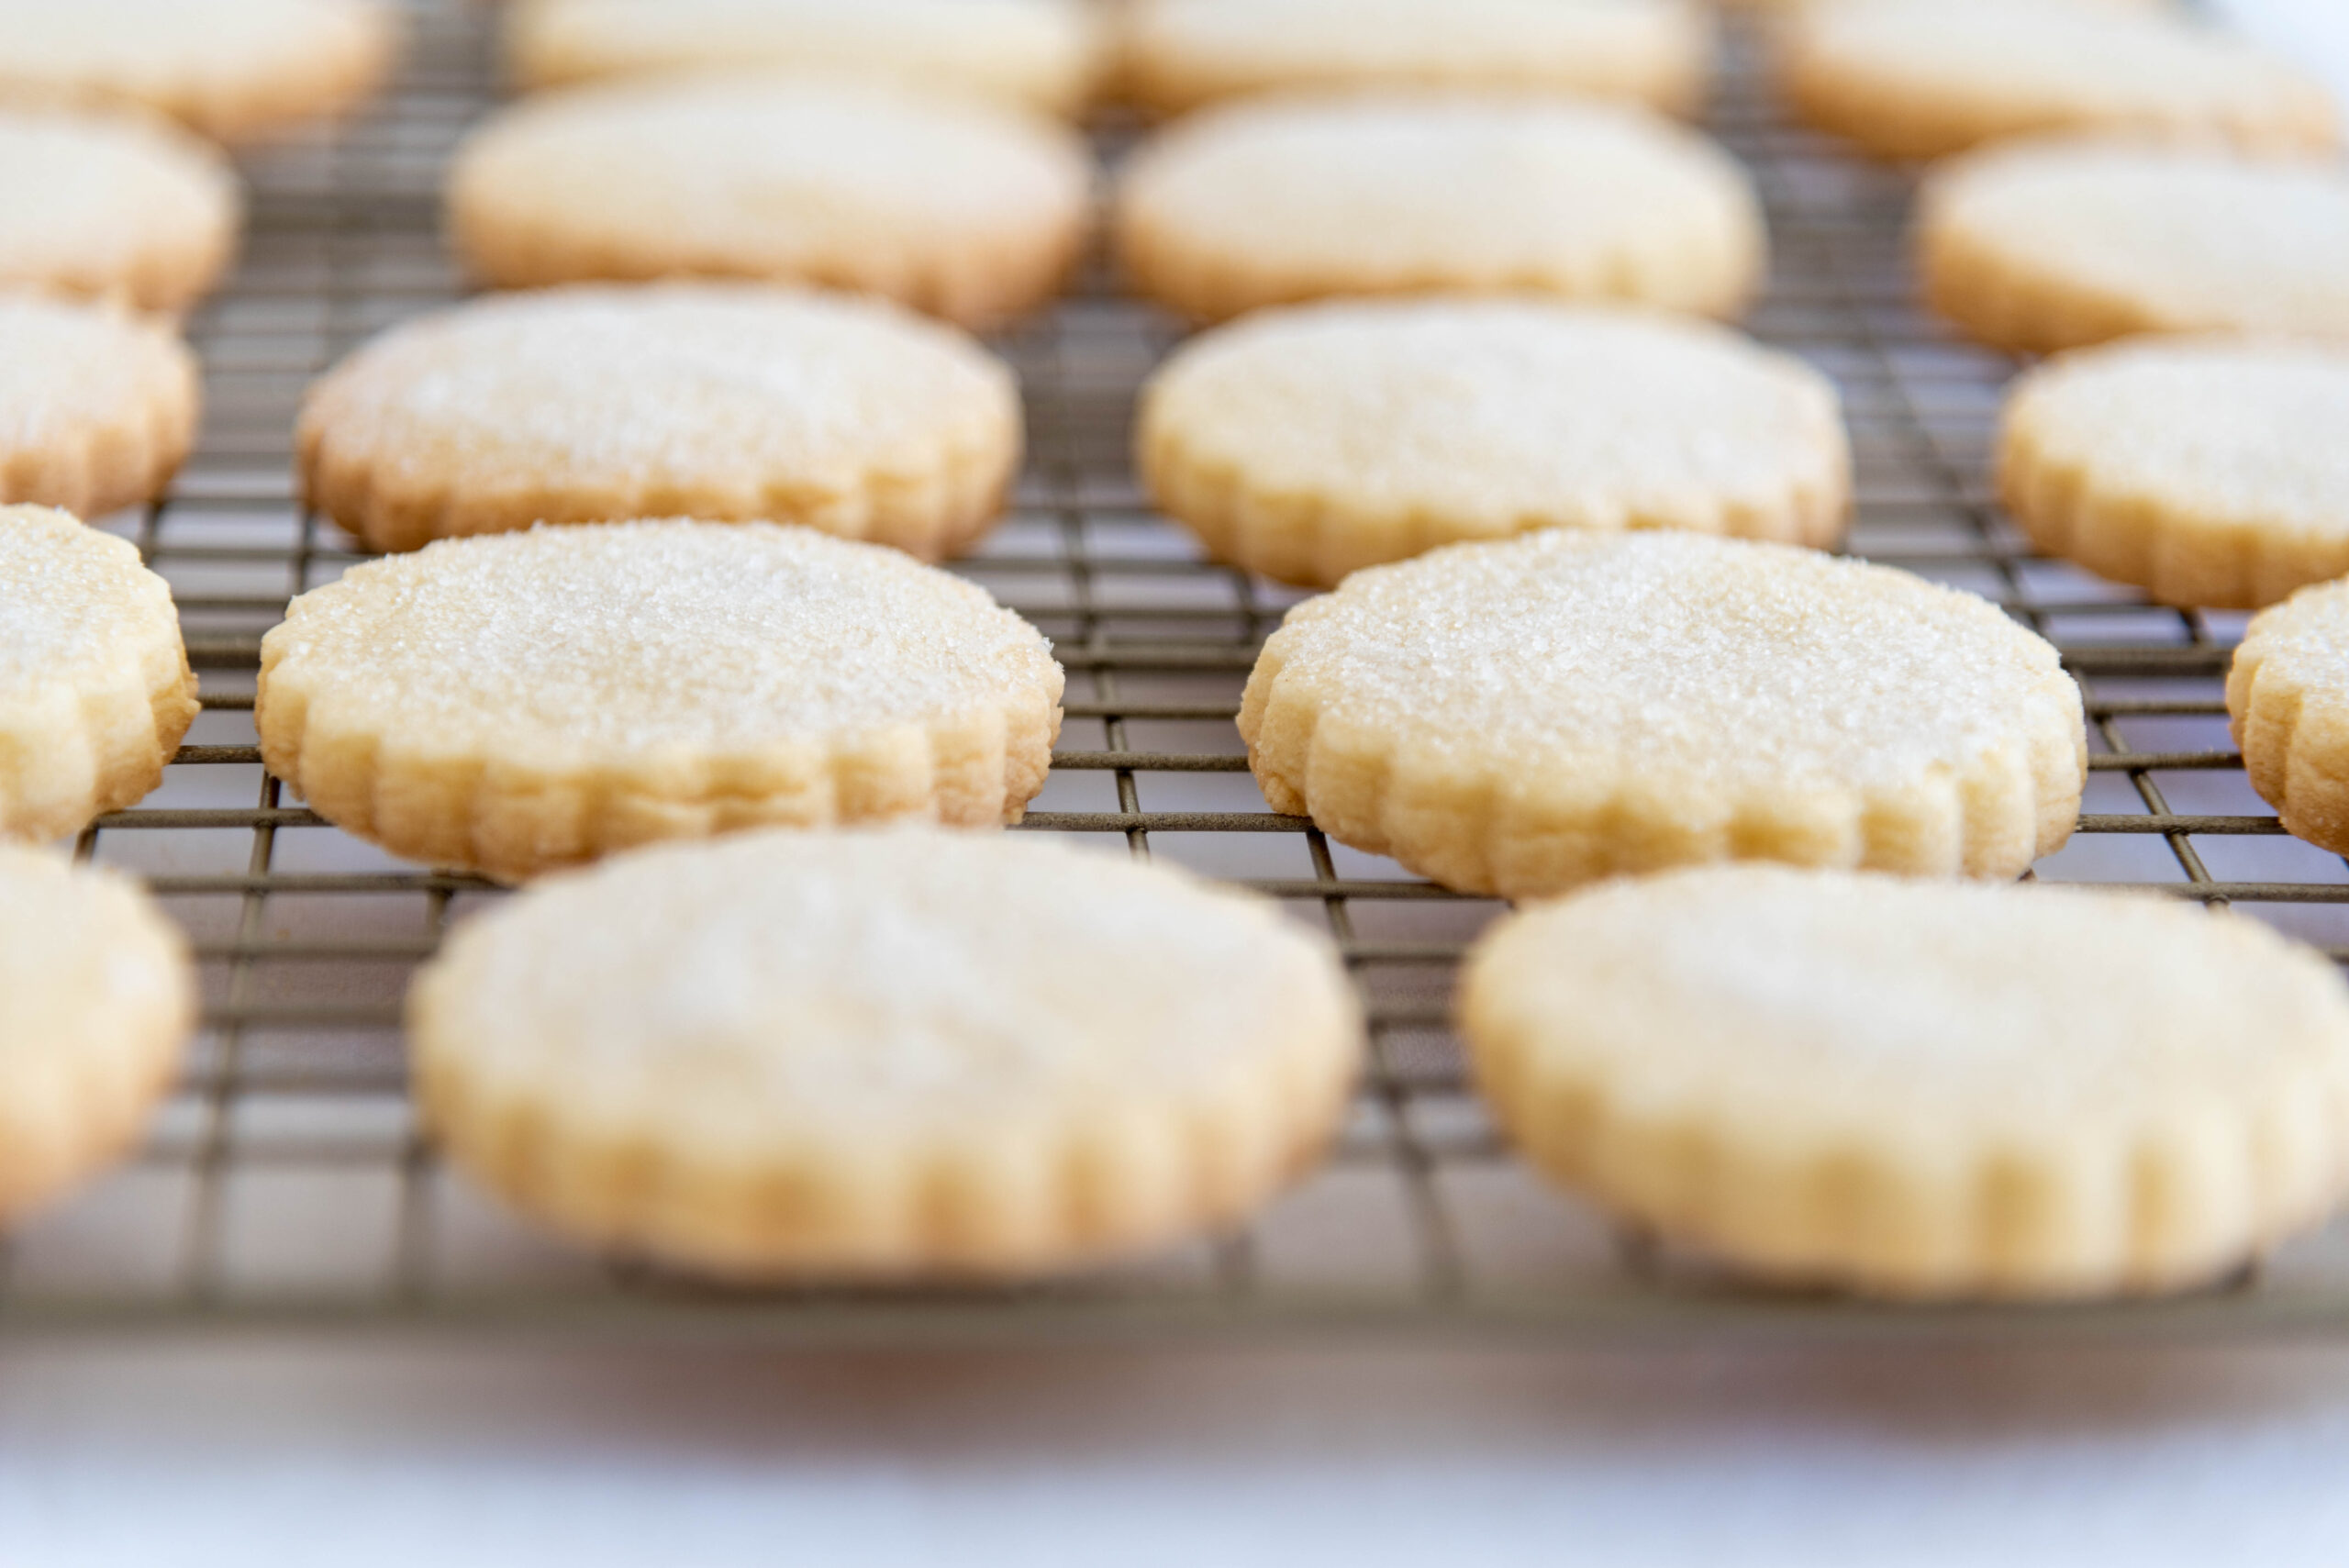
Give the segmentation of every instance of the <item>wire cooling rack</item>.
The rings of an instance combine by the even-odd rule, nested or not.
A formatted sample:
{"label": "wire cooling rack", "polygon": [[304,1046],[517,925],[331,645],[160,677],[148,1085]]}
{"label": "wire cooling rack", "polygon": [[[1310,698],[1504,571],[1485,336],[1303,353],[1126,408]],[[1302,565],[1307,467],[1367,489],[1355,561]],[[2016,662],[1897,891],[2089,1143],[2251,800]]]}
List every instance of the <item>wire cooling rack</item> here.
{"label": "wire cooling rack", "polygon": [[[2085,1309],[1919,1312],[1739,1290],[1645,1244],[1536,1183],[1501,1151],[1468,1089],[1445,1018],[1457,959],[1498,906],[1447,895],[1265,808],[1231,723],[1255,648],[1296,595],[1199,561],[1185,535],[1150,513],[1127,458],[1134,389],[1176,333],[1097,275],[1006,346],[1028,385],[1033,451],[1014,514],[964,570],[1052,635],[1071,678],[1063,751],[1028,824],[1252,884],[1334,932],[1361,986],[1374,1028],[1374,1068],[1335,1160],[1246,1231],[1111,1273],[1022,1291],[720,1293],[544,1241],[443,1171],[417,1135],[405,1095],[397,1006],[410,974],[449,925],[495,892],[392,861],[328,828],[263,776],[249,717],[259,640],[294,593],[332,579],[356,556],[351,540],[301,513],[289,484],[291,424],[305,384],[362,338],[462,292],[437,238],[437,185],[450,149],[494,95],[489,6],[417,0],[416,50],[393,98],[365,123],[255,161],[249,247],[233,284],[190,324],[208,373],[204,439],[168,500],[114,521],[175,585],[206,709],[159,794],[83,835],[81,853],[143,873],[198,945],[206,1006],[189,1072],[139,1160],[12,1239],[0,1257],[0,1331],[291,1325],[467,1326],[818,1343],[1030,1342],[1351,1329],[1579,1338],[1642,1333],[1831,1335],[2349,1329],[2349,1236],[2305,1241],[2222,1290],[2174,1304]],[[2005,361],[1959,344],[1913,309],[1904,260],[1905,180],[1778,124],[1739,35],[1715,126],[1760,179],[1776,238],[1776,285],[1750,325],[1835,376],[1849,402],[1860,502],[1854,551],[1987,594],[2063,647],[2088,697],[2095,757],[2082,833],[2042,877],[2148,885],[2248,908],[2341,955],[2349,936],[2349,865],[2287,837],[2248,787],[2223,722],[2221,677],[2241,617],[2164,610],[2028,551],[1985,487]]]}

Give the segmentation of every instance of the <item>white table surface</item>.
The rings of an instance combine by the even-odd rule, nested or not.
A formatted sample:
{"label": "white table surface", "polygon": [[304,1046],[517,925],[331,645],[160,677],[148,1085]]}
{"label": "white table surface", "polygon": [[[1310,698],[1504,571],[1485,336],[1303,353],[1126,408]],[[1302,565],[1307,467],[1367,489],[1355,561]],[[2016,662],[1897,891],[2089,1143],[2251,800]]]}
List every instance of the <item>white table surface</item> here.
{"label": "white table surface", "polygon": [[[2349,1562],[2349,1345],[2008,1351],[1425,1352],[1361,1346],[1319,1351],[858,1358],[321,1342],[148,1343],[15,1348],[0,1355],[0,1565],[351,1565],[828,1563],[1183,1565],[1453,1563],[2132,1564]],[[2349,2],[2232,0],[2238,17],[2349,87]]]}
{"label": "white table surface", "polygon": [[1383,1354],[1375,1352],[838,1360],[723,1355],[214,1347],[14,1355],[0,1369],[0,1562],[68,1568],[87,1564],[2339,1564],[2349,1549],[2349,1350],[2032,1353]]}

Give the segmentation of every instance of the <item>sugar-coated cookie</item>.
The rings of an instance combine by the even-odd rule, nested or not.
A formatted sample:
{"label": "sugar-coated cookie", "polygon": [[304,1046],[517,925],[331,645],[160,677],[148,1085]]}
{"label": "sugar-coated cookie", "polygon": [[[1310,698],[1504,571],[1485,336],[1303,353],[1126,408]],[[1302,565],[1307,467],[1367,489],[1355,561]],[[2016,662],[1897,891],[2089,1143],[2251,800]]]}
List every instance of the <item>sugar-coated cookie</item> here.
{"label": "sugar-coated cookie", "polygon": [[1609,875],[1732,858],[1940,875],[2012,876],[2069,840],[2087,770],[2082,700],[2054,649],[1979,598],[1893,570],[1792,548],[1683,534],[1547,531],[1504,542],[1457,545],[1398,565],[1370,568],[1291,611],[1252,671],[1239,722],[1256,779],[1275,810],[1307,815],[1332,837],[1461,891],[1522,899]]}
{"label": "sugar-coated cookie", "polygon": [[0,836],[44,841],[77,832],[102,815],[131,806],[153,790],[199,709],[170,587],[142,564],[133,545],[87,528],[68,513],[26,506],[0,508]]}
{"label": "sugar-coated cookie", "polygon": [[1091,97],[1106,52],[1105,26],[1087,0],[526,0],[509,11],[507,54],[515,75],[524,87],[538,89],[613,77],[761,68],[889,80],[919,89],[967,93],[1054,113],[1074,113]]}
{"label": "sugar-coated cookie", "polygon": [[1118,243],[1127,272],[1144,293],[1197,319],[1220,319],[1260,306],[1330,296],[1443,292],[1540,292],[1588,300],[1618,300],[1725,317],[1740,314],[1760,286],[1768,250],[1758,203],[1742,168],[1704,137],[1641,111],[1529,95],[1390,92],[1274,97],[1211,108],[1177,123],[1144,144],[1128,163],[1118,195]]}
{"label": "sugar-coated cookie", "polygon": [[1709,82],[1715,39],[1709,12],[1692,0],[1139,0],[1128,9],[1123,51],[1124,83],[1130,97],[1160,113],[1183,112],[1208,102],[1281,88],[1378,85],[1542,90],[1634,101],[1685,114],[1699,107]]}
{"label": "sugar-coated cookie", "polygon": [[1785,77],[1795,111],[1808,122],[1885,158],[1932,158],[2016,135],[2077,131],[2221,140],[2264,152],[2330,149],[2339,133],[2332,95],[2319,80],[2280,57],[2215,28],[2154,11],[2048,4],[2046,0],[1878,0],[1809,7],[1785,40]]}
{"label": "sugar-coated cookie", "polygon": [[201,384],[195,357],[169,328],[112,307],[37,296],[0,295],[0,505],[36,503],[94,517],[151,498],[164,489],[194,441]]}
{"label": "sugar-coated cookie", "polygon": [[541,885],[461,929],[411,994],[409,1018],[419,1102],[452,1162],[518,1207],[580,1240],[734,1277],[1018,1275],[1067,1269],[1240,1220],[1315,1158],[1340,1121],[1363,1049],[1359,1013],[1333,948],[1263,901],[1167,871],[1038,839],[903,829],[879,833],[774,833],[647,851]]}
{"label": "sugar-coated cookie", "polygon": [[[80,866],[51,851],[0,842],[0,1223],[12,1222],[109,1164],[135,1141],[151,1107],[166,1093],[195,1019],[195,978],[184,940],[138,887],[112,872]],[[6,689],[0,689],[0,723],[5,723]]]}
{"label": "sugar-coated cookie", "polygon": [[356,567],[337,583],[299,596],[263,642],[256,719],[268,767],[337,826],[412,860],[514,882],[643,843],[751,828],[918,819],[974,828],[1017,821],[1046,777],[1064,679],[1041,635],[976,586],[892,550],[777,525],[669,521],[552,528],[454,540]]}
{"label": "sugar-coated cookie", "polygon": [[144,107],[168,116],[209,137],[233,143],[273,136],[311,121],[345,115],[372,95],[389,74],[401,42],[398,13],[379,0],[0,0],[0,97]]}
{"label": "sugar-coated cookie", "polygon": [[729,78],[615,83],[543,95],[495,115],[460,149],[450,179],[450,222],[456,249],[479,278],[496,286],[523,287],[586,280],[636,281],[674,276],[735,276],[813,284],[885,295],[968,326],[996,326],[1047,301],[1076,259],[1087,225],[1093,165],[1084,143],[1066,128],[1007,108],[854,83]]}
{"label": "sugar-coated cookie", "polygon": [[1930,176],[1920,195],[1920,266],[1929,304],[1975,338],[2016,351],[2045,352],[2152,332],[2243,331],[2349,337],[2349,177],[2334,163],[2241,160],[2212,150],[2170,150],[2092,141],[2046,141],[1989,149],[1950,161]]}
{"label": "sugar-coated cookie", "polygon": [[1833,384],[1801,362],[1709,322],[1531,299],[1339,302],[1268,310],[1204,334],[1179,350],[1144,389],[1138,434],[1138,464],[1156,502],[1222,559],[1288,582],[1330,587],[1357,568],[1407,558],[1449,543],[1561,527],[1602,529],[1671,528],[1824,546],[1840,538],[1849,506],[1850,458]]}
{"label": "sugar-coated cookie", "polygon": [[683,284],[633,288],[582,286],[479,300],[396,328],[360,350],[310,391],[297,428],[298,462],[307,504],[381,550],[414,549],[437,538],[524,528],[537,522],[597,522],[670,515],[797,522],[936,559],[962,551],[994,522],[1019,464],[1022,429],[1018,388],[1008,369],[959,332],[880,302],[751,284]]}
{"label": "sugar-coated cookie", "polygon": [[2305,588],[2253,618],[2233,658],[2225,692],[2232,727],[2252,784],[2291,833],[2334,853],[2349,854],[2349,583],[2332,582]]}
{"label": "sugar-coated cookie", "polygon": [[2303,585],[2349,574],[2349,349],[2269,339],[2149,339],[2070,353],[2045,363],[2015,385],[2006,407],[1999,448],[2000,486],[2009,510],[2039,547],[2180,606],[2254,607],[2277,602]]}
{"label": "sugar-coated cookie", "polygon": [[1461,1017],[1479,1084],[1512,1140],[1538,1166],[1642,1227],[1768,1278],[1902,1298],[2064,1298],[2176,1290],[2213,1282],[2334,1210],[2349,1183],[2349,993],[2330,963],[2252,918],[2147,898],[2076,890],[1939,884],[1737,866],[1610,884],[1507,921],[1486,937],[1465,973]]}
{"label": "sugar-coated cookie", "polygon": [[21,112],[0,108],[0,287],[117,299],[149,310],[183,311],[212,288],[235,255],[242,206],[241,191],[226,160],[210,146],[160,121],[76,113]]}

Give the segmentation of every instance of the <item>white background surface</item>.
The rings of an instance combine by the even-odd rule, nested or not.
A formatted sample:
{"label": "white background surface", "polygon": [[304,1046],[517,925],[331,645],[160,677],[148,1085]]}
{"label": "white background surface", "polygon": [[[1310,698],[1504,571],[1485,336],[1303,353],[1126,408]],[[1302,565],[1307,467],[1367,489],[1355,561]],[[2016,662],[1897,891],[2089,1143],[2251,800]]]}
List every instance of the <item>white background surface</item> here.
{"label": "white background surface", "polygon": [[[1938,1352],[1405,1352],[1387,1347],[1195,1354],[866,1359],[262,1342],[22,1348],[0,1355],[0,1565],[462,1564],[983,1564],[1659,1563],[2340,1564],[2349,1561],[2349,1340],[2338,1346]],[[2349,89],[2349,0],[2234,0],[2229,8]]]}

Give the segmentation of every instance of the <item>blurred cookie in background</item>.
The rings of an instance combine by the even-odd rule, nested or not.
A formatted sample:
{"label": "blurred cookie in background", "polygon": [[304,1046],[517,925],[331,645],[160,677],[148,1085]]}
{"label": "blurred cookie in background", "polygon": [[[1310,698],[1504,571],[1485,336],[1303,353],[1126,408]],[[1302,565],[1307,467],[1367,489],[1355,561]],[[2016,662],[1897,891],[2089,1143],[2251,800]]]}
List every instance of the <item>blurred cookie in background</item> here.
{"label": "blurred cookie in background", "polygon": [[799,73],[874,78],[920,90],[966,93],[1049,113],[1074,114],[1091,99],[1106,60],[1106,28],[1095,6],[1083,0],[522,0],[512,7],[506,38],[509,68],[518,85],[533,90],[616,77],[770,68]]}
{"label": "blurred cookie in background", "polygon": [[350,113],[369,99],[389,76],[404,36],[399,9],[383,0],[0,0],[0,100],[135,106],[171,117],[206,137],[236,144],[262,139]]}
{"label": "blurred cookie in background", "polygon": [[1121,82],[1127,96],[1149,110],[1168,115],[1221,99],[1275,89],[1377,85],[1510,89],[1630,100],[1680,115],[1698,111],[1711,79],[1715,37],[1710,14],[1695,0],[1139,0],[1129,7],[1121,51]]}
{"label": "blurred cookie in background", "polygon": [[1001,326],[1051,299],[1075,261],[1088,228],[1093,164],[1084,141],[1057,121],[992,105],[864,83],[737,76],[612,83],[538,96],[490,117],[460,149],[448,181],[451,240],[475,277],[495,287],[532,287],[575,281],[729,277],[810,284],[882,295],[969,327]]}

